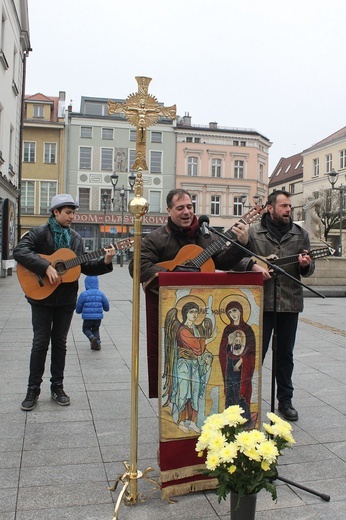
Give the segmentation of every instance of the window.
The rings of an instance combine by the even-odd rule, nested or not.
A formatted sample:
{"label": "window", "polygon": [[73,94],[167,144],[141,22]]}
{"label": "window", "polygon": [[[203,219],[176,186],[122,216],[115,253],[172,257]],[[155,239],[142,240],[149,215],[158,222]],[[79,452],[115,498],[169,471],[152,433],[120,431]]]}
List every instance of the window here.
{"label": "window", "polygon": [[80,169],[91,169],[91,156],[92,148],[90,147],[85,147],[81,146],[79,150],[79,165]]}
{"label": "window", "polygon": [[35,142],[24,142],[23,153],[23,162],[32,163],[36,162],[35,161],[35,146],[36,148]]}
{"label": "window", "polygon": [[293,195],[295,192],[295,188],[296,184],[290,184],[289,187],[289,192]]}
{"label": "window", "polygon": [[244,177],[244,161],[240,160],[235,160],[234,163],[234,178],[237,179],[243,179]]}
{"label": "window", "polygon": [[162,171],[162,152],[155,151],[151,151],[150,154],[150,172],[153,173],[161,173]]}
{"label": "window", "polygon": [[192,196],[191,194],[191,199],[193,207],[193,210],[195,214],[197,211],[197,195],[193,194]]}
{"label": "window", "polygon": [[79,199],[79,208],[80,210],[89,211],[90,207],[90,188],[79,188],[78,192],[79,196],[78,201]]}
{"label": "window", "polygon": [[220,178],[221,176],[221,159],[214,159],[216,158],[212,159],[212,177],[216,177]]}
{"label": "window", "polygon": [[332,171],[332,154],[327,154],[326,157],[326,173],[328,173]]}
{"label": "window", "polygon": [[193,138],[191,137],[186,137],[186,142],[192,143],[193,142]]}
{"label": "window", "polygon": [[301,163],[301,160],[299,160],[295,168],[296,169],[298,169]]}
{"label": "window", "polygon": [[218,196],[211,196],[211,215],[220,215],[220,197]]}
{"label": "window", "polygon": [[195,143],[200,143],[201,142],[201,138],[197,137],[195,137],[194,140]]}
{"label": "window", "polygon": [[319,176],[319,158],[313,160],[313,176],[315,177]]}
{"label": "window", "polygon": [[187,172],[189,176],[197,176],[198,160],[198,158],[196,157],[188,157],[188,172]]}
{"label": "window", "polygon": [[136,130],[131,129],[130,131],[129,140],[132,142],[136,142]]}
{"label": "window", "polygon": [[[100,211],[111,211],[112,197],[112,190],[110,189],[101,189],[100,198]],[[104,199],[105,195],[107,200],[106,204],[106,208],[104,208]]]}
{"label": "window", "polygon": [[152,131],[151,134],[151,142],[154,143],[162,143],[162,132]]}
{"label": "window", "polygon": [[291,162],[286,168],[285,172],[283,173],[286,173],[290,170],[291,166]]}
{"label": "window", "polygon": [[24,214],[34,214],[34,189],[35,185],[34,181],[22,181],[21,186],[21,213]]}
{"label": "window", "polygon": [[238,140],[234,140],[233,142],[233,146],[239,146],[239,141]]}
{"label": "window", "polygon": [[44,143],[44,163],[56,164],[56,143]]}
{"label": "window", "polygon": [[33,116],[36,118],[43,118],[44,114],[44,106],[42,105],[34,105],[33,110]]}
{"label": "window", "polygon": [[130,149],[129,152],[129,160],[128,171],[132,170],[132,167],[135,161],[136,155],[136,150]]}
{"label": "window", "polygon": [[240,141],[240,146],[245,147],[246,145],[246,141]]}
{"label": "window", "polygon": [[113,167],[113,148],[101,148],[101,170],[103,170],[112,171]]}
{"label": "window", "polygon": [[243,208],[243,206],[242,197],[239,197],[235,196],[234,199],[233,208],[233,212],[234,216],[242,216]]}
{"label": "window", "polygon": [[102,128],[101,133],[102,140],[103,139],[112,140],[113,138],[113,128]]}
{"label": "window", "polygon": [[92,138],[92,127],[81,127],[81,135],[80,133],[81,138]]}
{"label": "window", "polygon": [[340,170],[346,168],[346,149],[342,150],[340,150],[339,155]]}
{"label": "window", "polygon": [[159,213],[161,210],[160,199],[161,201],[161,192],[159,191],[150,191],[149,194],[149,199],[150,211]]}
{"label": "window", "polygon": [[264,182],[264,166],[263,164],[259,164],[259,182]]}
{"label": "window", "polygon": [[49,213],[49,209],[52,197],[54,197],[57,193],[57,186],[56,182],[41,181],[40,184],[40,213],[41,215]]}

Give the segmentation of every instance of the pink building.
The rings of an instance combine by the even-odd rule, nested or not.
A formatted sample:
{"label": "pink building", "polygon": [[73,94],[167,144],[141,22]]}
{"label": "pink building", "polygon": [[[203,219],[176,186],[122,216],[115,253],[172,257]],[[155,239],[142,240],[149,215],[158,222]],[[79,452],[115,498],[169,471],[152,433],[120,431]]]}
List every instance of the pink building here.
{"label": "pink building", "polygon": [[176,186],[187,190],[191,193],[197,215],[205,214],[209,216],[212,226],[221,230],[227,230],[247,212],[256,203],[266,201],[268,186],[268,155],[271,144],[270,140],[255,130],[249,129],[218,127],[217,123],[213,122],[206,125],[191,125],[191,118],[188,114],[183,117],[177,117],[176,135],[177,141]]}

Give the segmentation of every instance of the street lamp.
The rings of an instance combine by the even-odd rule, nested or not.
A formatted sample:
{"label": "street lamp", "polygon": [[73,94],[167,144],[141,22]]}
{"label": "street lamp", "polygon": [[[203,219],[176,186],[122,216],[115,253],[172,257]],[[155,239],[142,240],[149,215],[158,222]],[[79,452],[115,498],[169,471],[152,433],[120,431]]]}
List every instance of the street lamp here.
{"label": "street lamp", "polygon": [[103,247],[105,247],[106,231],[106,215],[108,198],[108,194],[106,193],[105,192],[102,199],[103,203],[103,206],[102,206],[104,214],[104,225],[103,242]]}
{"label": "street lamp", "polygon": [[[112,203],[114,203],[114,199],[115,191],[118,191],[121,198],[121,240],[123,237],[123,230],[124,212],[125,196],[126,192],[133,192],[133,188],[136,180],[136,175],[132,171],[128,178],[130,188],[125,188],[124,185],[120,188],[116,188],[119,178],[119,174],[114,173],[110,176],[111,180],[113,191]],[[123,248],[120,251],[120,266],[123,267]]]}
{"label": "street lamp", "polygon": [[343,220],[343,194],[346,188],[346,186],[341,185],[340,187],[336,187],[335,185],[340,174],[333,169],[327,174],[328,180],[332,187],[332,190],[336,190],[339,191],[339,243],[338,254],[341,258],[342,254],[342,240]]}

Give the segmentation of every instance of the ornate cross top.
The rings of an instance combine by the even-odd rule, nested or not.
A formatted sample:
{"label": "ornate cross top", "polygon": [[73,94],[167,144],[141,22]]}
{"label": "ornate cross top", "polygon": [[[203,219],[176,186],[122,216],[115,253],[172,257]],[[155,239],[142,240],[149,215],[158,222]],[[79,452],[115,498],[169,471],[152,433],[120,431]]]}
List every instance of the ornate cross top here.
{"label": "ornate cross top", "polygon": [[176,115],[176,105],[169,107],[165,107],[159,104],[155,96],[148,93],[148,88],[152,78],[144,77],[135,77],[138,84],[138,92],[129,95],[124,103],[118,103],[108,100],[108,110],[109,114],[124,113],[126,118],[130,124],[136,127],[136,157],[131,169],[136,170],[148,170],[146,159],[146,129],[150,126],[155,125],[159,117],[165,117],[175,119]]}

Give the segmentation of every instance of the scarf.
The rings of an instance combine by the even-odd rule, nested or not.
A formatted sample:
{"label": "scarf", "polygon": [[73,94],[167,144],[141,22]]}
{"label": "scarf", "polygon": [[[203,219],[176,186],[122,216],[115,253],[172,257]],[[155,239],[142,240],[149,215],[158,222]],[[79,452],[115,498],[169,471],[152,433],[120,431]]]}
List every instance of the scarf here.
{"label": "scarf", "polygon": [[175,238],[178,238],[183,236],[186,235],[191,238],[193,238],[197,233],[198,227],[198,223],[196,215],[195,215],[192,222],[191,226],[190,226],[186,228],[182,228],[178,226],[172,221],[171,217],[168,217],[168,227],[169,227],[172,234]]}
{"label": "scarf", "polygon": [[291,218],[289,222],[290,223],[286,224],[277,223],[271,218],[269,213],[264,213],[261,220],[261,225],[262,223],[263,227],[267,228],[273,237],[275,237],[280,243],[283,236],[292,229],[293,223],[292,219]]}
{"label": "scarf", "polygon": [[53,215],[51,215],[48,221],[48,224],[53,234],[54,240],[54,249],[55,251],[61,248],[70,248],[71,240],[70,229],[60,226]]}

